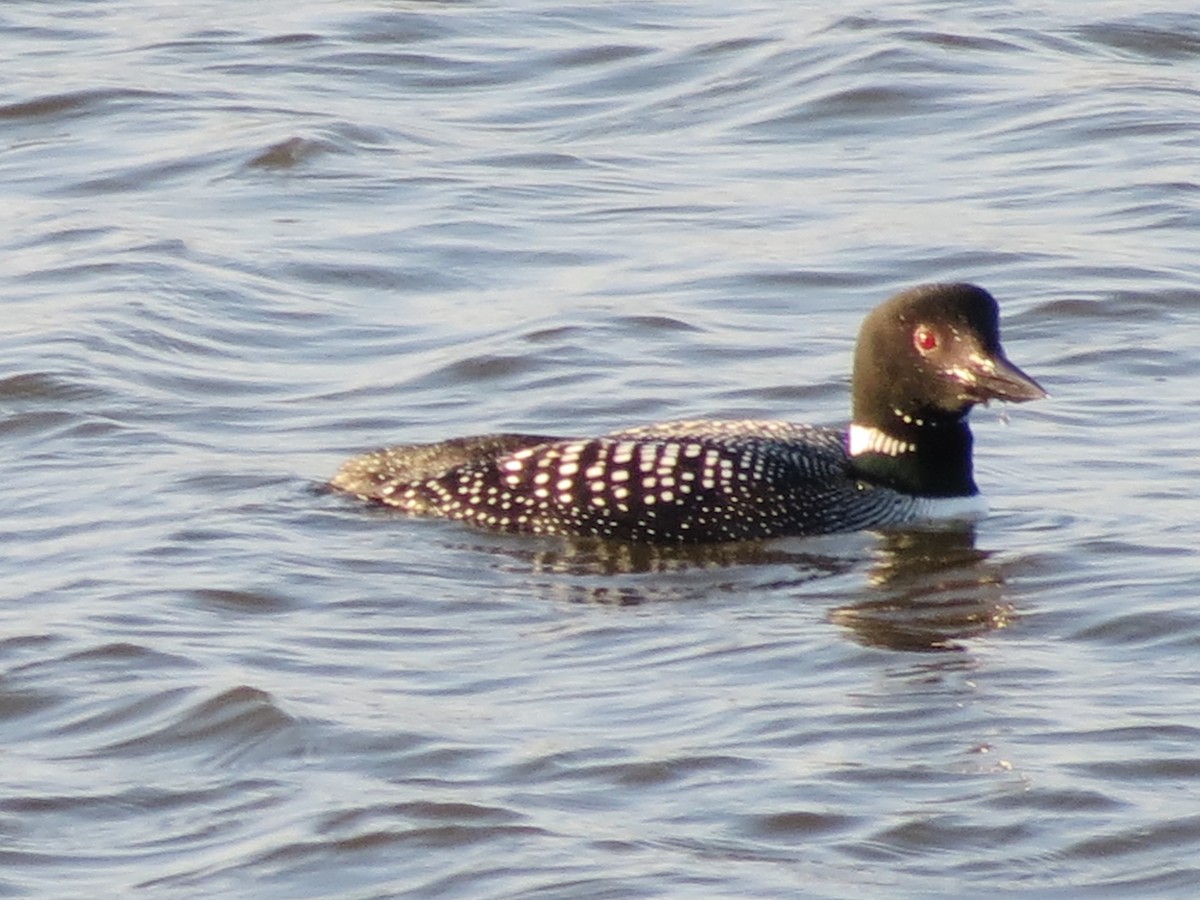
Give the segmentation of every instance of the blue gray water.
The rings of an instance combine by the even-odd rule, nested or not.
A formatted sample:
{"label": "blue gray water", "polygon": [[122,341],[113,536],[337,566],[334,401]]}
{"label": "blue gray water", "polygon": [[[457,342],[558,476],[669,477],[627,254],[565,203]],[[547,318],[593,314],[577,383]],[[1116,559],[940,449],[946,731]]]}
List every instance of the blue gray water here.
{"label": "blue gray water", "polygon": [[[1200,131],[1200,14],[1185,3],[607,3],[345,2],[16,2],[0,6],[0,430],[4,490],[0,504],[0,896],[891,897],[1011,893],[1191,896],[1200,877],[1200,393]],[[1052,392],[1048,402],[975,412],[978,476],[994,511],[974,532],[869,534],[684,553],[486,536],[447,523],[409,520],[313,490],[351,453],[385,444],[501,429],[576,434],[699,414],[844,422],[853,336],[863,313],[896,289],[931,280],[975,280],[1001,298],[1008,354]]]}

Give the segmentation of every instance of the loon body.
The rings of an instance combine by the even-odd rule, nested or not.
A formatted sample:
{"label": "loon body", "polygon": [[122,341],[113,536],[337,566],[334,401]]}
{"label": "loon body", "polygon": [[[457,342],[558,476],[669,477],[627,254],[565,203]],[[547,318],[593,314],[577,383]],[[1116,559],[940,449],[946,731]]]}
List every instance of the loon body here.
{"label": "loon body", "polygon": [[498,532],[573,535],[653,543],[701,543],[829,533],[902,525],[942,514],[981,513],[983,504],[973,477],[972,436],[966,419],[974,404],[994,399],[1022,402],[1047,396],[1036,382],[1007,360],[1000,344],[998,307],[992,295],[971,284],[922,285],[897,295],[873,310],[863,322],[854,357],[852,421],[847,430],[772,421],[694,420],[643,426],[585,439],[519,434],[496,434],[392,447],[351,458],[330,482],[333,488],[414,514],[450,518]]}

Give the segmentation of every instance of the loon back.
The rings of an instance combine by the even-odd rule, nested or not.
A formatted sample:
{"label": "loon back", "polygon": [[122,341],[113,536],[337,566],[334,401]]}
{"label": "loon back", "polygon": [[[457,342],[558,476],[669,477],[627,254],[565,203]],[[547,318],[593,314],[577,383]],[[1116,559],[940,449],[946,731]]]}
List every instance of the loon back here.
{"label": "loon back", "polygon": [[337,489],[415,514],[440,516],[507,533],[589,536],[640,542],[700,543],[835,532],[899,523],[914,515],[915,499],[854,477],[843,431],[778,422],[697,420],[635,428],[585,440],[506,434],[388,448],[351,459],[330,483]]}

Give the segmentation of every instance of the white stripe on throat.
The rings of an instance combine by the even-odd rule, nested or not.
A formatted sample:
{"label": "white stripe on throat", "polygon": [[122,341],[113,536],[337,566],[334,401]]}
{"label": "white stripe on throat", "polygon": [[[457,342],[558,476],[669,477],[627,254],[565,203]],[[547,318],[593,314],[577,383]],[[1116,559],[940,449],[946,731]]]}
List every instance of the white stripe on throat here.
{"label": "white stripe on throat", "polygon": [[917,444],[905,441],[873,427],[851,424],[849,430],[848,450],[851,457],[856,457],[866,453],[877,453],[893,457],[917,450]]}

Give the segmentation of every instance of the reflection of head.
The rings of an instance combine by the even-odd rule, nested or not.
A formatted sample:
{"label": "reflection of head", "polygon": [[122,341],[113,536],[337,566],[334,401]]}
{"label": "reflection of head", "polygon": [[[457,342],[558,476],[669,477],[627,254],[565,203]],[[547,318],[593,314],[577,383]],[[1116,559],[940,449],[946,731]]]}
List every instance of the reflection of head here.
{"label": "reflection of head", "polygon": [[1013,605],[1007,600],[1002,577],[994,565],[988,563],[989,553],[976,549],[973,528],[950,530],[913,530],[886,534],[871,572],[872,596],[832,611],[830,620],[849,629],[856,640],[867,645],[909,651],[963,650],[959,641],[1007,626],[1015,616]]}

